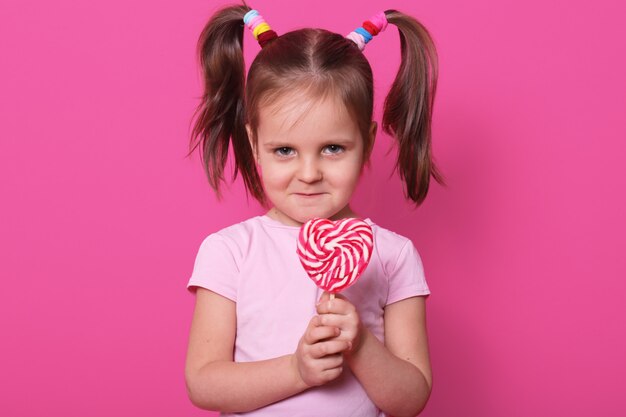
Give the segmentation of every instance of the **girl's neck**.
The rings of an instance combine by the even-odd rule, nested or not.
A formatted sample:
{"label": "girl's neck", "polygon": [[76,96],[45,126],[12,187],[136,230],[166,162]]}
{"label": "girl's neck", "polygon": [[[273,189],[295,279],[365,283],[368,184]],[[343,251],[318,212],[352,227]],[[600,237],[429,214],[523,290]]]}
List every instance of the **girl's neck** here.
{"label": "girl's neck", "polygon": [[[288,217],[273,206],[266,214],[266,216],[287,226],[300,226],[303,224],[293,219]],[[348,205],[341,210],[341,211],[330,217],[331,220],[338,220],[344,218],[357,218],[361,217],[358,215]]]}

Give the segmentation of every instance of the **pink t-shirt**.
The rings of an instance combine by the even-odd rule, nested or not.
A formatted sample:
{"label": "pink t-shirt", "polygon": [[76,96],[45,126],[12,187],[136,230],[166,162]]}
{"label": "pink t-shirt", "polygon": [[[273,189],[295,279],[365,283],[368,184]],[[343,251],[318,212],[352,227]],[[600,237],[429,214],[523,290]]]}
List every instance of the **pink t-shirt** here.
{"label": "pink t-shirt", "polygon": [[[299,227],[285,225],[265,215],[255,217],[210,235],[200,245],[192,274],[187,287],[192,292],[197,286],[205,288],[236,302],[237,328],[234,356],[236,362],[258,361],[293,353],[310,320],[316,313],[315,306],[322,292],[306,274],[297,256],[296,245]],[[375,336],[384,341],[383,314],[386,305],[414,296],[427,296],[430,292],[426,282],[420,257],[411,240],[378,226],[366,219],[372,227],[374,235],[374,250],[369,265],[356,283],[341,293],[357,307],[361,321]],[[385,416],[371,401],[358,381],[347,367],[342,376],[328,384],[314,388],[245,415],[250,416],[288,417],[310,415],[329,417],[365,416],[380,417]]]}

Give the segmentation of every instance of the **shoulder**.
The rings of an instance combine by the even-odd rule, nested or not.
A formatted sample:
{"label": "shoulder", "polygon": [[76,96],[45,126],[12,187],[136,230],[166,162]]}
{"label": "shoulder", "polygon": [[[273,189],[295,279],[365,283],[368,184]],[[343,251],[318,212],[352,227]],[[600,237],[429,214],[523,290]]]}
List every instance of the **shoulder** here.
{"label": "shoulder", "polygon": [[374,236],[374,249],[376,254],[379,258],[383,268],[387,275],[391,274],[406,257],[420,258],[412,241],[407,237],[371,222],[372,229]]}
{"label": "shoulder", "polygon": [[258,219],[252,218],[207,235],[201,243],[197,253],[192,274],[188,284],[189,290],[196,286],[203,287],[234,301],[237,301],[237,289],[241,268],[249,257],[250,241],[257,228]]}
{"label": "shoulder", "polygon": [[216,235],[224,238],[235,239],[239,239],[244,238],[249,235],[255,230],[260,228],[263,224],[260,218],[260,216],[256,216],[235,224],[226,227],[208,236]]}
{"label": "shoulder", "polygon": [[374,243],[377,250],[386,257],[397,255],[408,246],[413,246],[412,241],[408,238],[374,223],[371,223],[371,225],[374,237]]}
{"label": "shoulder", "polygon": [[404,246],[407,244],[412,243],[410,239],[404,236],[383,227],[375,223],[370,223],[373,233],[376,244],[382,247],[395,248]]}
{"label": "shoulder", "polygon": [[390,304],[411,297],[421,295],[428,295],[430,292],[425,277],[424,270],[421,258],[413,243],[409,238],[376,225],[372,224],[374,235],[375,247],[374,252],[379,259],[380,264],[389,283],[389,290],[386,304]]}
{"label": "shoulder", "polygon": [[263,227],[262,223],[259,218],[259,216],[257,216],[223,228],[206,236],[205,241],[225,241],[233,243],[241,243],[247,241],[256,231]]}
{"label": "shoulder", "polygon": [[250,241],[254,235],[259,235],[258,231],[263,227],[259,217],[257,216],[224,228],[210,234],[204,238],[200,246],[200,252],[228,252],[237,258],[244,256]]}

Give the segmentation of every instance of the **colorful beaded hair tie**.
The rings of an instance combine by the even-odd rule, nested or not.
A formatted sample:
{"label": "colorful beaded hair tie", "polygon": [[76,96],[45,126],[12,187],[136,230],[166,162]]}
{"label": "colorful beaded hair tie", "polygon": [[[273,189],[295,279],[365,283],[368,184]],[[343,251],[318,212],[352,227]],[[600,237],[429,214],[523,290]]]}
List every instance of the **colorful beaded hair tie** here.
{"label": "colorful beaded hair tie", "polygon": [[272,30],[270,26],[266,23],[265,19],[261,16],[257,10],[250,10],[244,15],[243,20],[244,22],[252,32],[254,37],[259,43],[262,49],[269,41],[278,37],[275,31]]}
{"label": "colorful beaded hair tie", "polygon": [[379,32],[384,31],[388,24],[385,13],[384,12],[380,12],[367,21],[363,22],[363,25],[350,33],[346,37],[354,42],[359,48],[362,51],[367,43],[373,39]]}

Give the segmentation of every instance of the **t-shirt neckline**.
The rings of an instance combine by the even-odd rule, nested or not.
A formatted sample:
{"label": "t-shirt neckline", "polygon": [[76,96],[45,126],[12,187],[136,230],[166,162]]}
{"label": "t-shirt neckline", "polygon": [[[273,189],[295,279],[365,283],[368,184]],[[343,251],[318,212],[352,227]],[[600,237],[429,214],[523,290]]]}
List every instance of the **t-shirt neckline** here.
{"label": "t-shirt neckline", "polygon": [[[264,223],[270,226],[287,229],[295,230],[299,230],[302,226],[293,226],[284,224],[279,221],[274,219],[270,217],[266,214],[256,216]],[[371,226],[374,224],[369,217],[362,219]]]}

